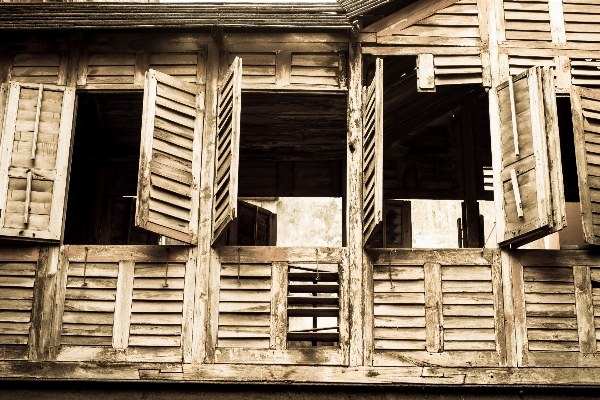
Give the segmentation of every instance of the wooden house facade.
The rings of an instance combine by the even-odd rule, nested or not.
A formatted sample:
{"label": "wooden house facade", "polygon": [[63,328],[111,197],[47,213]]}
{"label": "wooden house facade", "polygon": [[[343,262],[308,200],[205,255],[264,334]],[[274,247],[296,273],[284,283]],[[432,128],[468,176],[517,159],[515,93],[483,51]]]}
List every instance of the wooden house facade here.
{"label": "wooden house facade", "polygon": [[[395,385],[598,385],[600,381],[600,258],[596,246],[600,238],[600,98],[600,2],[574,0],[340,0],[336,3],[275,4],[0,3],[0,321],[0,377],[11,379],[46,379]],[[272,212],[245,199],[289,196],[341,198],[340,246],[278,246],[277,241],[286,228]],[[413,225],[421,218],[410,199],[462,201],[457,245],[433,248],[415,246]],[[493,201],[493,224],[485,230],[479,202]],[[557,232],[580,224],[579,243],[564,242]],[[566,203],[579,203],[580,215],[569,218]],[[290,322],[305,318],[311,326],[298,328]],[[535,240],[538,248],[522,249]]]}

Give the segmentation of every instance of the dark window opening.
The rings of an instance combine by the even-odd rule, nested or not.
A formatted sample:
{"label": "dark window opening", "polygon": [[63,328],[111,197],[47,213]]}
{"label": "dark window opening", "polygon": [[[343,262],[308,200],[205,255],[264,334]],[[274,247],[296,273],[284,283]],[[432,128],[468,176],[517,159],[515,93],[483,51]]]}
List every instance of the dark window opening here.
{"label": "dark window opening", "polygon": [[[488,95],[481,84],[437,84],[434,92],[419,92],[417,83],[416,56],[395,56],[384,58],[384,114],[383,189],[385,229],[381,225],[375,229],[367,246],[374,247],[416,247],[420,248],[443,247],[449,248],[464,247],[482,247],[488,237],[495,242],[495,234],[490,236],[494,227],[495,217],[490,173],[492,163]],[[401,206],[392,206],[390,201],[403,200],[408,211],[400,212]],[[365,61],[367,81],[372,77],[371,62]]]}
{"label": "dark window opening", "polygon": [[142,115],[143,93],[98,94],[80,93],[78,97],[78,104],[67,207],[64,243],[69,244],[115,245],[138,244],[159,244],[158,235],[136,227],[134,223],[135,215],[135,198],[137,191]]}
{"label": "dark window opening", "polygon": [[[246,225],[251,225],[246,228],[268,236],[266,231],[272,229],[271,238],[276,237],[276,243],[270,242],[279,246],[343,246],[343,205],[345,178],[347,119],[347,95],[332,94],[243,92],[242,96],[239,175],[238,182],[238,221],[234,221],[216,243],[222,245],[241,245],[242,236],[246,237],[245,243],[249,243],[251,231],[244,234],[239,230]],[[253,207],[258,207],[258,215],[277,214],[276,220],[271,217],[272,228],[255,226],[254,212],[247,212]],[[237,223],[238,233],[232,231]],[[258,246],[265,242],[258,240]]]}

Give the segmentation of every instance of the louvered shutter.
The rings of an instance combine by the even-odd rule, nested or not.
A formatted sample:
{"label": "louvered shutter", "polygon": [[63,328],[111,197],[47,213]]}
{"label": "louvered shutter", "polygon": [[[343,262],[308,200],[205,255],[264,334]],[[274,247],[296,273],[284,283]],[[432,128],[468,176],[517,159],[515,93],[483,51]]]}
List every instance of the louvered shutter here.
{"label": "louvered shutter", "polygon": [[0,236],[25,239],[31,241],[61,241],[64,224],[65,200],[75,104],[75,89],[60,86],[11,82],[8,89],[2,134],[0,145]]}
{"label": "louvered shutter", "polygon": [[579,180],[580,201],[582,213],[582,222],[585,240],[589,244],[600,245],[600,89],[589,89],[578,87],[572,87],[571,100],[577,165]]}
{"label": "louvered shutter", "polygon": [[382,221],[383,193],[383,60],[379,58],[376,61],[375,77],[369,86],[363,88],[363,205],[363,237],[365,244],[376,226]]}
{"label": "louvered shutter", "polygon": [[242,60],[237,56],[218,86],[218,105],[216,147],[216,166],[214,184],[213,215],[213,244],[227,226],[237,215],[237,203],[240,125]]}
{"label": "louvered shutter", "polygon": [[197,242],[199,195],[201,142],[203,119],[203,98],[199,86],[182,81],[160,72],[150,69],[146,74],[145,82],[138,191],[136,214],[136,226],[175,239],[192,244]]}
{"label": "louvered shutter", "polygon": [[529,69],[497,87],[500,125],[502,170],[500,175],[502,188],[505,229],[501,245],[511,244],[519,246],[557,231],[566,226],[565,217],[565,208],[559,144],[555,94],[552,70],[538,67]]}

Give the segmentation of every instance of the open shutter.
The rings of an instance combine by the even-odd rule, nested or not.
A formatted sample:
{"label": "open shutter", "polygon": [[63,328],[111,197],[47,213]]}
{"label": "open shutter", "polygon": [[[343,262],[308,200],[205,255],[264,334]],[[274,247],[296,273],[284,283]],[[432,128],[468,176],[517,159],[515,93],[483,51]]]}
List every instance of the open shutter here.
{"label": "open shutter", "polygon": [[589,89],[578,87],[572,87],[571,100],[577,166],[579,179],[580,202],[582,214],[582,222],[585,241],[590,244],[599,245],[600,241],[600,89]]}
{"label": "open shutter", "polygon": [[19,238],[34,241],[61,241],[64,224],[65,200],[75,107],[75,89],[60,86],[11,82],[8,89],[5,112],[0,149],[0,236],[7,238]]}
{"label": "open shutter", "polygon": [[146,74],[145,82],[138,191],[135,225],[153,232],[191,244],[197,243],[199,197],[201,138],[203,119],[203,97],[200,92],[199,86],[182,81],[160,72],[150,69]]}
{"label": "open shutter", "polygon": [[213,244],[220,234],[237,215],[238,170],[239,160],[240,121],[241,105],[241,92],[242,60],[237,56],[218,86],[218,105],[216,147],[216,165],[214,185],[213,214]]}
{"label": "open shutter", "polygon": [[502,162],[501,177],[505,228],[501,245],[511,244],[517,246],[527,243],[562,229],[566,225],[563,187],[553,74],[551,69],[536,67],[524,72],[497,87],[499,110]]}
{"label": "open shutter", "polygon": [[366,243],[376,226],[382,221],[383,193],[383,60],[379,57],[376,61],[375,74],[370,86],[363,88],[363,205],[363,239]]}

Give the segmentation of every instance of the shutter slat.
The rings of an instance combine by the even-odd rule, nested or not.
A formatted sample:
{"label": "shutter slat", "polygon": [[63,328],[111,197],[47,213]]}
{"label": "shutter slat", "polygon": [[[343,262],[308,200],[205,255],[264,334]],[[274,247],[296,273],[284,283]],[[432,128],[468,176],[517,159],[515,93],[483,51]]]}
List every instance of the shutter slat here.
{"label": "shutter slat", "polygon": [[140,168],[138,184],[138,197],[136,215],[136,226],[192,244],[197,243],[198,216],[200,169],[200,120],[197,101],[201,97],[198,93],[200,87],[151,69],[146,73],[145,84]]}

